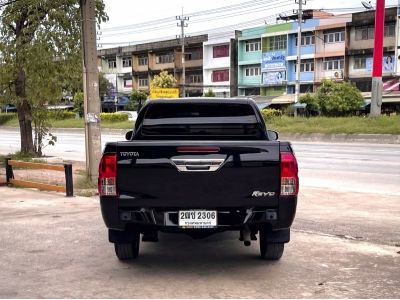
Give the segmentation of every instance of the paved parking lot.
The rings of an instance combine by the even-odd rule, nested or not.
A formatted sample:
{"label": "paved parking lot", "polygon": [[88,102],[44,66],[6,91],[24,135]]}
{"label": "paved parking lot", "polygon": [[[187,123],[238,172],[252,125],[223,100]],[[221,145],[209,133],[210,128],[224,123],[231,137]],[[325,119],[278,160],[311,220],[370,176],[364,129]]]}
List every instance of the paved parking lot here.
{"label": "paved parking lot", "polygon": [[[106,230],[101,218],[97,199],[80,197],[66,198],[59,194],[0,187],[0,298],[84,298],[88,297],[103,298],[165,298],[209,298],[228,297],[253,298],[400,298],[400,248],[396,241],[400,242],[397,228],[393,228],[399,217],[400,199],[381,195],[377,200],[373,195],[347,194],[332,191],[325,203],[330,210],[324,211],[322,202],[317,203],[322,190],[314,189],[303,189],[300,195],[298,217],[295,222],[291,242],[287,246],[280,262],[269,262],[259,259],[258,243],[247,248],[241,245],[235,233],[224,233],[202,240],[194,240],[183,235],[160,235],[160,243],[142,243],[138,260],[128,263],[120,263],[114,255],[112,245],[108,243]],[[351,236],[352,217],[362,233],[362,216],[369,220],[368,212],[378,200],[389,204],[386,210],[377,212],[379,221],[375,226],[382,229],[382,235],[391,235],[388,239],[380,240],[373,235],[369,240]],[[371,204],[355,206],[355,216],[344,209],[353,198],[358,202],[362,200]],[[334,227],[341,214],[349,221],[345,227]],[[326,232],[323,228],[315,223],[328,225]]]}

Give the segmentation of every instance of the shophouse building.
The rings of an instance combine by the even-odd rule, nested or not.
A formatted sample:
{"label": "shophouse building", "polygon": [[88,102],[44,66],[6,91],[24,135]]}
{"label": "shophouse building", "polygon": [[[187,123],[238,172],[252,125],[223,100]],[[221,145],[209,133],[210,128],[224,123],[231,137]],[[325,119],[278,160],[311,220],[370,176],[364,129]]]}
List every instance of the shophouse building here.
{"label": "shophouse building", "polygon": [[266,25],[258,27],[242,30],[237,42],[238,48],[238,96],[249,96],[260,95],[261,91],[261,81],[262,77],[261,72],[261,62],[262,58],[261,39],[262,34],[266,32]]}
{"label": "shophouse building", "polygon": [[236,31],[227,34],[225,33],[208,34],[208,41],[203,43],[203,67],[204,93],[211,89],[217,97],[232,97],[237,96],[238,89],[237,68],[237,48],[236,41],[241,32]]}

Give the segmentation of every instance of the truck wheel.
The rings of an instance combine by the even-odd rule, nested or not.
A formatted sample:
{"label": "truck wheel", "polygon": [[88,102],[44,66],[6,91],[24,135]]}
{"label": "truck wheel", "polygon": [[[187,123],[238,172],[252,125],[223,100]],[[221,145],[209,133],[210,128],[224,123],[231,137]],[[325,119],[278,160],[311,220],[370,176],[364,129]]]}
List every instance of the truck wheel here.
{"label": "truck wheel", "polygon": [[266,240],[266,234],[267,234],[265,230],[260,230],[259,237],[260,250],[260,254],[262,259],[271,260],[278,260],[282,257],[284,250],[284,243],[268,243]]}
{"label": "truck wheel", "polygon": [[119,260],[128,260],[137,258],[139,253],[140,237],[140,233],[136,233],[134,238],[134,242],[130,243],[114,243],[115,253]]}

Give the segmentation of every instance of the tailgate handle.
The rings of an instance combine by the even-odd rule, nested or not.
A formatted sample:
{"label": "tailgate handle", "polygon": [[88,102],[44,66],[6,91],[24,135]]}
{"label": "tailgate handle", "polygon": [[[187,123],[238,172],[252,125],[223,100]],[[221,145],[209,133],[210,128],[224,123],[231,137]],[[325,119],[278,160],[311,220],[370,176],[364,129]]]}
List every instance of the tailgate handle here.
{"label": "tailgate handle", "polygon": [[172,159],[172,161],[180,172],[187,172],[216,171],[218,170],[224,161],[224,159]]}

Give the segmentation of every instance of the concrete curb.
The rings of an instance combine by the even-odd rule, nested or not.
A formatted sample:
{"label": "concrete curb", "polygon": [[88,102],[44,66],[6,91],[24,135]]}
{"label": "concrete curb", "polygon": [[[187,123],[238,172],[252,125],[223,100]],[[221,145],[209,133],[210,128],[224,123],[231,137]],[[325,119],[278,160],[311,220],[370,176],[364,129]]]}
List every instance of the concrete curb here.
{"label": "concrete curb", "polygon": [[[306,134],[297,134],[283,133],[279,135],[279,139],[283,141],[285,140],[290,141],[299,141],[322,142],[327,142],[360,143],[371,143],[394,144],[400,144],[400,135],[388,134],[322,134],[318,133]],[[84,128],[56,128],[52,130],[52,133],[84,133]],[[102,133],[111,135],[113,134],[120,135],[124,135],[130,129],[102,129]],[[19,132],[19,129],[15,127],[0,126],[0,129]]]}

